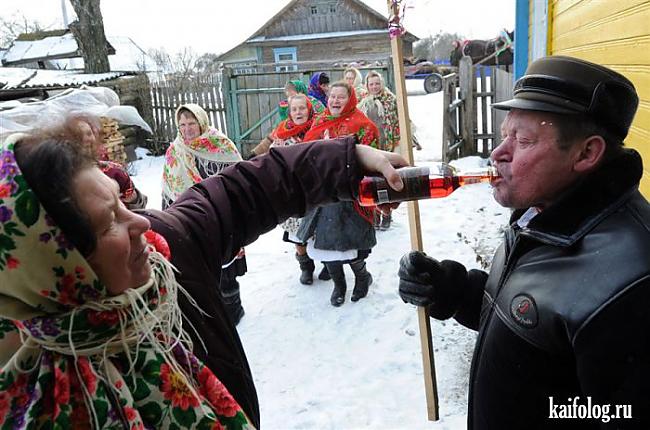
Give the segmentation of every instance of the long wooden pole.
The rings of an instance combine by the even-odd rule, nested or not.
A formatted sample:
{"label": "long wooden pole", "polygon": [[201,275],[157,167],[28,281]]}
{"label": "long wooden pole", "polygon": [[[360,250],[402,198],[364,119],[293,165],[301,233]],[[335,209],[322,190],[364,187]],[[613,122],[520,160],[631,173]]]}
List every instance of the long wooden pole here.
{"label": "long wooden pole", "polygon": [[[391,46],[397,101],[400,132],[400,143],[401,153],[412,166],[413,164],[412,137],[408,108],[404,74],[403,57],[403,47],[401,35],[391,39]],[[423,368],[428,419],[436,422],[439,418],[438,396],[434,355],[431,332],[430,320],[425,307],[418,307],[417,311],[418,315],[423,364]],[[407,204],[411,245],[412,250],[422,251],[423,247],[420,220],[419,206],[417,201],[412,201]],[[399,16],[399,6],[388,0],[389,16]]]}

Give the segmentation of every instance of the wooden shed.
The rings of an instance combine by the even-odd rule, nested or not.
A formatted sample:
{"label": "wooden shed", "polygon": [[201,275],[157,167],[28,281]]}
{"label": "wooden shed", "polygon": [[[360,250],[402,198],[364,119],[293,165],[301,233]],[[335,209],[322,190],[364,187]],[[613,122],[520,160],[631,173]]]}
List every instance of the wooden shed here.
{"label": "wooden shed", "polygon": [[[275,63],[275,71],[288,71],[297,70],[296,62],[318,61],[331,62],[351,62],[385,60],[391,53],[387,18],[359,0],[291,0],[287,5],[244,42],[218,57],[224,64],[242,72],[257,65]],[[403,51],[405,56],[411,56],[413,43],[419,39],[408,32],[403,38]]]}
{"label": "wooden shed", "polygon": [[564,0],[517,0],[515,40],[528,40],[529,44],[515,43],[515,78],[521,77],[530,62],[545,55],[568,55],[607,66],[624,75],[633,82],[640,97],[640,105],[625,144],[641,153],[644,163],[644,173],[639,190],[650,199],[650,0],[594,1]]}

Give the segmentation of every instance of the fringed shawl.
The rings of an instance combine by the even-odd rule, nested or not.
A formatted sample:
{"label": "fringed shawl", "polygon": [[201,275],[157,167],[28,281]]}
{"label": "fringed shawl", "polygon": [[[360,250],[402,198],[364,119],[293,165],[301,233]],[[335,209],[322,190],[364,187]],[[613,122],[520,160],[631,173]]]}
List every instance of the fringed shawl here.
{"label": "fringed shawl", "polygon": [[149,261],[152,266],[152,276],[146,284],[111,297],[86,260],[68,240],[52,218],[48,215],[22,174],[14,156],[15,143],[22,137],[13,135],[0,146],[0,297],[0,425],[16,429],[39,428],[122,428],[135,429],[154,428],[223,428],[234,429],[251,428],[242,410],[217,377],[192,354],[192,344],[182,325],[183,320],[177,302],[178,294],[185,294],[175,279],[174,269],[157,248],[150,248]]}
{"label": "fringed shawl", "polygon": [[184,140],[179,130],[178,135],[167,150],[165,155],[166,161],[163,170],[163,182],[162,186],[164,199],[173,202],[181,194],[190,187],[211,175],[219,173],[222,169],[242,159],[234,143],[226,136],[216,129],[209,126],[207,113],[199,106],[195,104],[180,105],[176,112],[177,123],[181,109],[185,108],[191,111],[197,119],[202,135],[190,141]]}

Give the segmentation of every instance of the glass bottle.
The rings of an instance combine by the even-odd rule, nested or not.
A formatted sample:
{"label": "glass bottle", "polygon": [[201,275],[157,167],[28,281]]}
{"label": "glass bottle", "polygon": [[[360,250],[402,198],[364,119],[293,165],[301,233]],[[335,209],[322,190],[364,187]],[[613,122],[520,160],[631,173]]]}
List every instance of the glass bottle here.
{"label": "glass bottle", "polygon": [[372,206],[382,204],[422,199],[446,197],[461,186],[478,183],[490,183],[498,177],[498,173],[494,167],[488,167],[484,172],[459,174],[451,165],[441,164],[438,174],[430,174],[429,167],[404,167],[397,170],[404,184],[404,188],[399,192],[391,188],[384,177],[366,176],[360,182],[358,200],[361,206]]}

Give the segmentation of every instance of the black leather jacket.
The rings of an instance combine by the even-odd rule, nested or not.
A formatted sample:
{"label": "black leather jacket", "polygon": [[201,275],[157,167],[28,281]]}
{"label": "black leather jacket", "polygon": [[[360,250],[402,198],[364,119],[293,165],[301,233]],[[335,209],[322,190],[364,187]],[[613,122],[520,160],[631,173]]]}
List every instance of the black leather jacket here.
{"label": "black leather jacket", "polygon": [[[504,243],[496,253],[489,276],[483,285],[484,277],[470,271],[468,295],[455,316],[464,325],[479,330],[471,371],[469,397],[468,429],[625,428],[650,429],[650,204],[637,190],[643,169],[640,156],[630,149],[626,152],[601,168],[565,194],[558,203],[540,213],[523,229],[513,222],[507,231]],[[564,406],[565,414],[579,416],[581,408],[570,409],[574,402],[592,413],[592,418],[559,418]],[[616,418],[616,405],[631,405],[631,419]],[[594,405],[599,405],[601,418],[595,419],[597,409]],[[512,217],[515,222],[523,212],[516,212]],[[621,409],[617,412],[622,418],[628,410]],[[606,406],[610,419],[602,418]]]}

